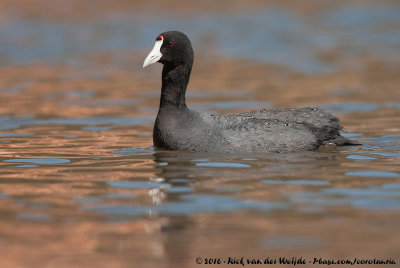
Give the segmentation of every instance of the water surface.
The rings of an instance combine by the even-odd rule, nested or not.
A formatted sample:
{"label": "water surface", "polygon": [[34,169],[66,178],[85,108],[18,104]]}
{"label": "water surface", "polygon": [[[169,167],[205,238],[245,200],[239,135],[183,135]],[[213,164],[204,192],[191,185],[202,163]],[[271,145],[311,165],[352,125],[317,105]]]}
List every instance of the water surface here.
{"label": "water surface", "polygon": [[[138,2],[123,8],[111,4],[87,9],[71,0],[70,6],[55,10],[56,19],[38,7],[9,5],[6,14],[1,13],[0,40],[0,232],[0,267],[200,267],[194,260],[198,257],[229,257],[266,258],[302,256],[311,260],[315,257],[351,259],[358,258],[390,258],[400,260],[400,175],[400,95],[398,90],[400,65],[399,5],[394,2],[382,2],[379,6],[368,4],[307,5],[301,8],[293,4],[260,5],[249,1],[249,8],[206,11],[195,5],[193,16],[183,16],[180,9],[167,9],[163,14],[151,12],[153,6]],[[345,137],[359,141],[363,145],[287,154],[221,155],[156,150],[152,143],[152,126],[157,112],[160,90],[160,65],[142,71],[141,63],[158,33],[167,29],[183,29],[192,39],[197,54],[187,97],[189,106],[195,110],[230,113],[262,108],[320,106],[341,117]],[[40,0],[42,4],[64,7],[62,3]],[[193,9],[181,3],[181,8]]]}

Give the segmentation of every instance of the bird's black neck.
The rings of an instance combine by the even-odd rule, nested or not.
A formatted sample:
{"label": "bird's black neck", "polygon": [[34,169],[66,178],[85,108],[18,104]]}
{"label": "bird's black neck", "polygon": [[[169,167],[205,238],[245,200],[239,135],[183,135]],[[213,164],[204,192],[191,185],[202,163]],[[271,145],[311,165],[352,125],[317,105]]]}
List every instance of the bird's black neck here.
{"label": "bird's black neck", "polygon": [[164,65],[162,73],[162,86],[160,104],[160,109],[166,107],[171,106],[179,110],[183,110],[186,109],[186,105],[185,96],[187,87],[189,80],[193,62],[192,60],[189,61],[176,66],[174,65]]}

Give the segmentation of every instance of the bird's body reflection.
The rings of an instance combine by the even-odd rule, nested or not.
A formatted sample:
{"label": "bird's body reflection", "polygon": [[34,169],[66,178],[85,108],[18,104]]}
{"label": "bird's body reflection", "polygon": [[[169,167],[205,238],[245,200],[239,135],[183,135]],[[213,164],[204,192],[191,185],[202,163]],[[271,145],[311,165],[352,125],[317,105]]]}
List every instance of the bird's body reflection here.
{"label": "bird's body reflection", "polygon": [[[239,191],[244,189],[255,188],[257,183],[262,179],[286,176],[290,176],[290,174],[309,173],[321,166],[328,166],[337,165],[337,161],[332,160],[343,157],[340,153],[330,151],[324,152],[310,152],[291,154],[245,155],[238,156],[226,155],[212,155],[205,153],[198,153],[167,151],[157,151],[153,154],[155,163],[158,167],[157,179],[168,184],[169,188],[150,192],[157,195],[157,205],[164,204],[167,210],[175,205],[176,210],[172,210],[173,214],[179,209],[183,210],[177,215],[166,215],[160,211],[163,216],[160,230],[163,238],[163,245],[165,257],[169,259],[169,263],[174,263],[182,265],[192,263],[194,259],[191,253],[202,238],[201,226],[208,224],[196,217],[195,221],[192,217],[199,213],[208,212],[232,211],[245,209],[269,211],[260,202],[253,206],[243,206],[243,202],[250,202],[246,200],[241,200],[235,197],[235,191],[227,191],[221,192],[216,189],[228,188],[233,184]],[[245,168],[227,165],[227,167],[211,165],[214,163],[235,163],[250,166]],[[214,201],[208,202],[198,201],[203,198],[208,198]],[[191,191],[174,191],[173,188],[182,189],[191,189]],[[231,206],[220,205],[231,202]],[[276,206],[278,210],[286,206]],[[188,199],[187,197],[197,196],[197,198]],[[275,191],[272,187],[270,191]]]}

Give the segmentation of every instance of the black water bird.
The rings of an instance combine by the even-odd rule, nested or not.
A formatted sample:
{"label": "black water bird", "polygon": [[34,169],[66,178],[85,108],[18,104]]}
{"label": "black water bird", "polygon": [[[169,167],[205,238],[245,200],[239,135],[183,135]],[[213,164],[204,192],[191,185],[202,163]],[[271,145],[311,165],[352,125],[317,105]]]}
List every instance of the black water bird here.
{"label": "black water bird", "polygon": [[339,132],[342,128],[337,117],[318,108],[313,107],[251,111],[245,113],[224,115],[206,112],[199,112],[188,109],[186,105],[185,96],[193,64],[194,54],[190,40],[184,33],[176,31],[169,31],[158,35],[154,47],[143,63],[143,68],[156,62],[163,63],[161,96],[158,114],[154,125],[153,136],[154,145],[159,149],[205,152],[248,153],[277,152],[290,152],[310,150],[315,150],[324,145],[356,145],[357,143],[342,136]]}

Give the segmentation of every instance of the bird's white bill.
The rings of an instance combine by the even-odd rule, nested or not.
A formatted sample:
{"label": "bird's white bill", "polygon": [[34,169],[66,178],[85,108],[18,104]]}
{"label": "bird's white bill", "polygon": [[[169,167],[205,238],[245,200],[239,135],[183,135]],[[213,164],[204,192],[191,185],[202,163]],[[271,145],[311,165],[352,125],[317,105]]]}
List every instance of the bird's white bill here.
{"label": "bird's white bill", "polygon": [[162,52],[161,54],[160,49],[163,43],[163,40],[156,40],[155,44],[152,50],[149,54],[144,61],[143,65],[143,69],[144,68],[158,61],[162,56]]}

